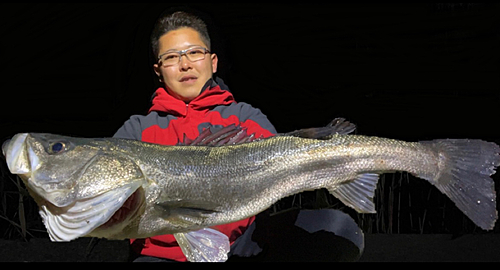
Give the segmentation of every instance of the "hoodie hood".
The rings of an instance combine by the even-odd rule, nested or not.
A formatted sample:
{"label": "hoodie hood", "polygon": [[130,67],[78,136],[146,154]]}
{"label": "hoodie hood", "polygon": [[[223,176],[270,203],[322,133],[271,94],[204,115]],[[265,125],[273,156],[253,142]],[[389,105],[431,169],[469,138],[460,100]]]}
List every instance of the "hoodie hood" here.
{"label": "hoodie hood", "polygon": [[201,93],[194,99],[188,103],[187,103],[174,97],[167,92],[165,88],[161,87],[155,91],[152,102],[152,106],[149,110],[149,112],[155,111],[168,113],[177,116],[186,116],[188,107],[198,111],[210,110],[214,107],[221,105],[227,105],[235,102],[233,95],[227,90],[223,90],[214,80],[210,79],[205,85]]}

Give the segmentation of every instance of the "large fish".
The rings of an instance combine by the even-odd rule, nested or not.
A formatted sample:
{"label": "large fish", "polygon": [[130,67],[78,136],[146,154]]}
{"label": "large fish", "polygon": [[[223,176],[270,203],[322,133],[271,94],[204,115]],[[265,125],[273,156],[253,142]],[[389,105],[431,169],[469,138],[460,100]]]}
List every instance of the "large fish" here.
{"label": "large fish", "polygon": [[38,205],[45,225],[52,241],[69,241],[86,235],[111,239],[142,238],[163,234],[181,234],[243,219],[258,214],[280,199],[303,191],[324,188],[347,205],[363,213],[376,212],[372,201],[379,173],[405,171],[428,181],[449,197],[476,225],[487,230],[493,229],[497,216],[494,183],[490,177],[500,163],[500,149],[497,144],[480,140],[450,139],[416,142],[407,142],[383,138],[347,134],[354,130],[354,125],[342,119],[336,119],[328,127],[302,130],[263,139],[255,140],[239,127],[227,127],[213,134],[207,129],[197,140],[186,145],[166,146],[116,138],[79,138],[37,133],[24,133],[16,135],[2,146],[10,172],[20,176]]}

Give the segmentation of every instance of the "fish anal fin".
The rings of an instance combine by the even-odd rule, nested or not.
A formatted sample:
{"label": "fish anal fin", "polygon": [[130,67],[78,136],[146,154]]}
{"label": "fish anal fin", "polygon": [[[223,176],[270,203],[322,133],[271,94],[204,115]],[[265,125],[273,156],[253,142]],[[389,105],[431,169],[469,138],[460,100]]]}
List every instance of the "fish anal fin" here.
{"label": "fish anal fin", "polygon": [[329,189],[329,192],[348,206],[354,209],[360,213],[376,213],[375,207],[373,202],[374,192],[375,191],[379,176],[378,174],[370,173],[366,173],[357,176],[353,181],[345,183],[341,185],[334,189]]}

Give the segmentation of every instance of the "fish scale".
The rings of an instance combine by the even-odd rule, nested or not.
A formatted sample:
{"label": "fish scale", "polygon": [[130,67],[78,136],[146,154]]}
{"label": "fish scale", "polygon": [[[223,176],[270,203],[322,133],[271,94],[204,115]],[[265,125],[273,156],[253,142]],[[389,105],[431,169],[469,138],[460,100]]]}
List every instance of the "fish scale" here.
{"label": "fish scale", "polygon": [[[258,214],[282,198],[304,191],[325,188],[345,204],[360,212],[376,212],[372,201],[379,173],[405,171],[430,182],[446,195],[474,222],[483,229],[492,229],[497,218],[496,195],[491,177],[500,163],[500,147],[494,143],[479,140],[459,139],[446,139],[418,142],[410,142],[370,136],[346,134],[354,130],[350,123],[336,118],[329,127],[301,130],[264,139],[257,139],[246,134],[241,127],[231,126],[211,135],[209,131],[203,132],[203,139],[194,140],[194,145],[167,146],[114,138],[78,138],[49,134],[30,133],[18,134],[2,146],[10,172],[19,174],[41,208],[41,213],[52,239],[58,241],[66,241],[85,236],[93,236],[111,239],[142,238],[158,235],[190,232],[243,219]],[[77,219],[72,224],[72,214],[77,210],[90,212],[78,213],[78,217],[88,217],[88,223]],[[133,209],[120,209],[130,196],[134,196]],[[101,202],[108,205],[91,210],[86,210]],[[213,146],[229,142],[238,140],[237,144]],[[119,209],[120,214],[107,223]],[[65,215],[63,224],[58,215]],[[65,207],[58,208],[57,203]]]}
{"label": "fish scale", "polygon": [[[202,200],[219,206],[216,212],[197,223],[202,227],[235,221],[255,214],[265,209],[281,198],[304,191],[327,187],[330,191],[346,182],[351,182],[357,175],[372,172],[386,172],[398,170],[404,170],[417,175],[435,175],[437,171],[437,161],[435,153],[427,146],[417,143],[409,143],[395,140],[355,135],[339,135],[325,141],[292,137],[276,137],[249,144],[222,147],[195,147],[172,148],[176,155],[169,155],[162,146],[158,150],[176,160],[175,165],[165,169],[159,179],[153,180],[160,184],[164,178],[169,180],[169,185],[173,182],[186,183],[169,194],[167,187],[159,184],[157,188],[163,191],[160,199],[153,199],[170,201],[182,197],[183,200]],[[236,196],[240,204],[230,204]],[[204,205],[196,205],[200,208]],[[220,197],[225,194],[231,195]],[[264,177],[267,181],[263,182]]]}

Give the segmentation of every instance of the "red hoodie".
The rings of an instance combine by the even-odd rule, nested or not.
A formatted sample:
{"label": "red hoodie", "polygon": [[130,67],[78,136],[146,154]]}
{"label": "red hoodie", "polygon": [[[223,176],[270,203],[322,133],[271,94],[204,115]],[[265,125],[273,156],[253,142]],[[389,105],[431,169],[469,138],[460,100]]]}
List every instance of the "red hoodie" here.
{"label": "red hoodie", "polygon": [[[264,114],[259,110],[245,103],[237,103],[231,93],[227,90],[222,90],[218,84],[210,80],[200,95],[188,103],[175,98],[166,92],[163,87],[156,90],[152,105],[147,116],[134,115],[115,133],[114,137],[141,140],[147,142],[168,145],[174,145],[183,140],[185,136],[192,140],[196,138],[204,128],[211,126],[226,126],[234,124],[247,128],[248,135],[254,133],[256,137],[269,137],[277,132]],[[173,235],[160,235],[144,239],[131,239],[131,245],[134,252],[143,255],[165,258],[177,261],[187,261]],[[255,217],[251,217],[237,222],[215,226],[215,228],[228,236],[231,244],[244,233],[247,227],[254,221]]]}

